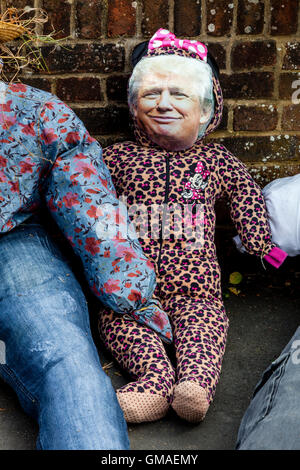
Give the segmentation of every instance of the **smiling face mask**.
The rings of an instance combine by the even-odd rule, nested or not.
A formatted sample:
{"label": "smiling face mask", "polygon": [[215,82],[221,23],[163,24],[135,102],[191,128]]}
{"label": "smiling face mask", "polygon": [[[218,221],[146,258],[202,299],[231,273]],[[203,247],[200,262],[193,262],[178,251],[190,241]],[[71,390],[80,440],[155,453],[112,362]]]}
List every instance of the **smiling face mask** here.
{"label": "smiling face mask", "polygon": [[207,64],[189,58],[172,55],[144,58],[134,70],[129,82],[129,105],[137,125],[154,143],[167,150],[172,151],[183,150],[192,146],[203,133],[203,127],[207,127],[213,115],[213,86],[211,69]]}

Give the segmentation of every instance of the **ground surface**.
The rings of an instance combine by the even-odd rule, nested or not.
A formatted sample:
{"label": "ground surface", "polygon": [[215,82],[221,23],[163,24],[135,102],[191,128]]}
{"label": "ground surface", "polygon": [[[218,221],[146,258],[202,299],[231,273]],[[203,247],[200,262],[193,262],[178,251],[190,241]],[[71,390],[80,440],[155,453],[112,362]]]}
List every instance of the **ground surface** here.
{"label": "ground surface", "polygon": [[[223,276],[225,303],[230,321],[230,327],[226,352],[222,372],[215,399],[203,423],[199,425],[190,425],[180,420],[172,411],[163,419],[158,422],[138,425],[129,425],[129,433],[132,449],[157,450],[197,450],[234,449],[239,424],[250,399],[254,388],[262,372],[278,355],[300,324],[300,266],[299,257],[286,262],[280,273],[270,267],[266,272],[259,266],[257,270],[256,265],[246,273],[239,287],[241,293],[237,296],[231,293],[228,297],[228,273],[237,269],[242,273],[242,261],[228,268]],[[34,449],[37,432],[37,425],[25,415],[10,388],[0,380],[0,450],[11,449]],[[115,388],[123,385],[127,379],[120,371],[116,365],[107,370]],[[100,352],[102,364],[111,363],[111,357],[106,353]]]}

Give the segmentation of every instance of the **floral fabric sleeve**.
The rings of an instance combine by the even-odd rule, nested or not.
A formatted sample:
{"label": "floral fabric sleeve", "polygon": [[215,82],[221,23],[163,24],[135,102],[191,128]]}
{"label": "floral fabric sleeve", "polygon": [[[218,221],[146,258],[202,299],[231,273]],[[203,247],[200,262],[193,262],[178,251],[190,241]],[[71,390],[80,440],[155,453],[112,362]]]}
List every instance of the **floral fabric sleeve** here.
{"label": "floral fabric sleeve", "polygon": [[[158,312],[157,306],[148,309],[156,283],[153,265],[147,259],[135,235],[127,230],[127,210],[119,204],[109,172],[102,158],[101,147],[95,139],[91,138],[82,123],[65,104],[58,100],[45,104],[40,115],[40,139],[42,156],[54,162],[46,181],[46,200],[51,213],[76,253],[82,260],[86,276],[91,288],[104,304],[119,313],[133,314],[137,320],[146,323],[169,342],[171,329],[167,316],[163,310]],[[157,322],[157,315],[161,316],[161,322]],[[151,314],[153,309],[154,321]]]}
{"label": "floral fabric sleeve", "polygon": [[237,230],[242,242],[248,253],[257,255],[263,258],[275,267],[279,267],[287,256],[286,253],[281,250],[273,243],[264,199],[261,189],[251,176],[242,162],[221,146],[222,156],[219,161],[219,174],[222,185],[222,192],[229,200],[231,218]]}

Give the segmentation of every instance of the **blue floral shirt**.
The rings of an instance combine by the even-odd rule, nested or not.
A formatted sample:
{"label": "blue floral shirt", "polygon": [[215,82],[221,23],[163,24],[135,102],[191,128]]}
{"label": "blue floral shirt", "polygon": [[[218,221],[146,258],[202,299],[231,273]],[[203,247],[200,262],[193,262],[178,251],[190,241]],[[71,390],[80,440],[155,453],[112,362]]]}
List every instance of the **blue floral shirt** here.
{"label": "blue floral shirt", "polygon": [[167,316],[158,302],[151,300],[155,285],[155,273],[151,262],[147,260],[134,233],[126,230],[128,220],[126,208],[120,205],[108,170],[103,161],[101,148],[98,142],[90,136],[83,124],[69,107],[49,93],[21,84],[6,84],[0,83],[0,233],[8,232],[34,214],[45,202],[58,225],[83,263],[87,279],[92,290],[104,304],[119,313],[124,313],[153,328],[164,339],[170,343],[172,337],[170,324]]}

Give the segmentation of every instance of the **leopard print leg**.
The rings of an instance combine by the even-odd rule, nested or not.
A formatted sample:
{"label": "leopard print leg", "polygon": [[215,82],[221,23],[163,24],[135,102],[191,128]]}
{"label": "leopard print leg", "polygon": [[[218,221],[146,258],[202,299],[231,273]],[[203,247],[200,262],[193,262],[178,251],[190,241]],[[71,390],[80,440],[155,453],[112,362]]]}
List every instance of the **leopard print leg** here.
{"label": "leopard print leg", "polygon": [[98,325],[100,337],[105,345],[124,370],[128,371],[136,381],[128,384],[117,390],[117,396],[127,422],[136,423],[147,421],[154,421],[163,417],[167,413],[172,397],[173,388],[175,381],[175,371],[167,356],[162,342],[155,332],[151,329],[118,315],[110,310],[100,311]]}
{"label": "leopard print leg", "polygon": [[228,326],[228,320],[222,303],[218,300],[216,302],[199,298],[181,297],[177,296],[169,300],[168,307],[164,305],[165,310],[169,312],[173,326],[177,365],[177,382],[174,388],[174,398],[171,406],[181,418],[191,422],[199,422],[203,420],[214,396],[221,369],[221,365],[224,353]]}

